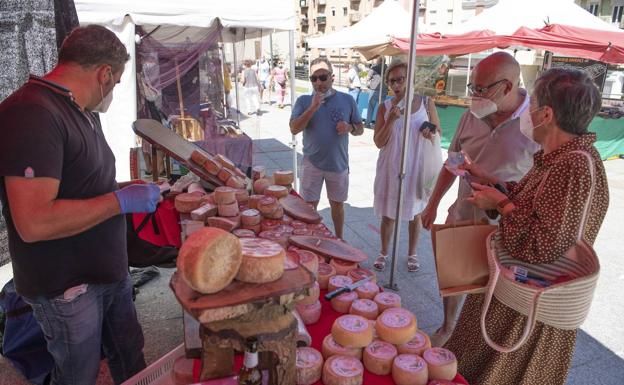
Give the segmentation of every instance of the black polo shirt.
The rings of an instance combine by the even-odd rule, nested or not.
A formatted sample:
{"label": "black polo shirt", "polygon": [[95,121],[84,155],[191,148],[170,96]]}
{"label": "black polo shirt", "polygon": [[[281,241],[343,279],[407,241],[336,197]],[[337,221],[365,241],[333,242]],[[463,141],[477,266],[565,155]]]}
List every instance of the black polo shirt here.
{"label": "black polo shirt", "polygon": [[22,240],[16,230],[10,213],[4,181],[4,176],[50,177],[60,181],[57,199],[88,199],[114,191],[118,188],[115,178],[115,158],[104,137],[97,113],[82,112],[74,101],[70,91],[32,75],[28,82],[0,104],[0,196],[3,214],[7,222],[10,251],[16,288],[19,294],[32,298],[38,296],[52,297],[61,294],[70,287],[85,283],[110,283],[124,279],[127,273],[126,226],[123,215],[118,215],[78,235],[55,240],[27,243]]}

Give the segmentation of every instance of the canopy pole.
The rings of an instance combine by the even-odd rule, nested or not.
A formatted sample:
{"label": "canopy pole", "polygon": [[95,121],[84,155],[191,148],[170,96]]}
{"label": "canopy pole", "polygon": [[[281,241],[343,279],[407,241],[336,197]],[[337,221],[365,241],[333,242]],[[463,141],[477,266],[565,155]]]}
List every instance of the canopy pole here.
{"label": "canopy pole", "polygon": [[392,252],[390,282],[384,287],[397,291],[399,286],[394,282],[396,271],[396,257],[400,236],[400,232],[401,216],[403,203],[402,199],[403,195],[403,184],[405,176],[407,163],[406,155],[409,141],[411,109],[413,98],[413,88],[415,67],[416,55],[416,50],[418,15],[418,1],[412,1],[412,13],[411,34],[412,38],[410,44],[406,93],[406,105],[403,118],[404,122],[403,127],[403,143],[401,155],[401,165],[399,177],[399,193],[396,211],[394,229],[393,250]]}
{"label": "canopy pole", "polygon": [[[290,30],[289,33],[289,55],[290,57],[289,64],[290,69],[288,78],[290,83],[291,103],[291,112],[294,107],[296,97],[295,92],[295,76],[294,78],[295,70],[295,40],[294,31]],[[297,142],[296,135],[292,135],[290,145],[292,149],[293,157],[293,169],[294,185],[295,191],[299,191],[298,178],[298,172]]]}
{"label": "canopy pole", "polygon": [[468,56],[468,63],[467,70],[466,83],[465,96],[468,97],[469,97],[468,86],[470,82],[470,75],[471,61],[472,55],[471,52]]}
{"label": "canopy pole", "polygon": [[236,101],[236,115],[237,127],[240,128],[240,109],[239,86],[239,78],[237,58],[237,52],[236,54],[237,49],[236,45],[237,41],[238,30],[237,29],[234,36],[233,47],[233,55],[234,69],[235,77],[234,81],[235,85]]}

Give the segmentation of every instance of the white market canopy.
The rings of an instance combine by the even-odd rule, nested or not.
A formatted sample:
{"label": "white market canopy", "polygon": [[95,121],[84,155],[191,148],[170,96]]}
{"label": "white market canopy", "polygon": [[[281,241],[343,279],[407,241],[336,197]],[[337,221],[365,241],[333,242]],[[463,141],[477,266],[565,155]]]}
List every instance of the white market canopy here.
{"label": "white market canopy", "polygon": [[387,0],[372,11],[369,15],[350,27],[345,28],[339,31],[319,37],[306,39],[310,48],[350,48],[354,47],[388,43],[392,37],[399,37],[408,38],[410,34],[411,18],[409,14],[397,1]]}

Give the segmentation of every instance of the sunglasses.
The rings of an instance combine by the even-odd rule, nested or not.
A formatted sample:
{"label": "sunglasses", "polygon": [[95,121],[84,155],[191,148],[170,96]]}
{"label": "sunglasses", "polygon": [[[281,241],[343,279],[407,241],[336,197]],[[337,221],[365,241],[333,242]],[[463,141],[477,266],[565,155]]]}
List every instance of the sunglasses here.
{"label": "sunglasses", "polygon": [[401,77],[393,78],[389,78],[388,80],[388,84],[391,86],[395,84],[403,84],[403,83],[405,80],[405,76],[399,76]]}
{"label": "sunglasses", "polygon": [[313,75],[309,76],[310,81],[313,83],[319,80],[323,82],[328,80],[330,75],[328,74],[324,74],[320,75]]}
{"label": "sunglasses", "polygon": [[509,81],[506,79],[502,79],[500,80],[495,82],[487,86],[483,87],[476,86],[470,82],[467,86],[468,90],[471,95],[483,95],[487,93],[490,89],[501,83],[505,81]]}

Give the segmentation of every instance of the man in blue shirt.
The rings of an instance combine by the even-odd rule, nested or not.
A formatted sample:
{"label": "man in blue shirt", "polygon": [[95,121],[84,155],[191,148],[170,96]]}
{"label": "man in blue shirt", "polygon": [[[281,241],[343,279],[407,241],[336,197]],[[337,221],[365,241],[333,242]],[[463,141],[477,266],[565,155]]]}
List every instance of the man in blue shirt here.
{"label": "man in blue shirt", "polygon": [[325,58],[317,58],[310,63],[310,78],[314,91],[312,95],[303,95],[297,99],[291,115],[290,128],[293,135],[303,132],[303,149],[304,157],[301,172],[301,195],[305,201],[317,207],[324,181],[326,186],[336,237],[343,239],[344,210],[343,203],[347,200],[349,179],[348,146],[348,134],[363,135],[363,124],[354,99],[347,93],[339,92],[332,88],[333,83],[332,64]]}

